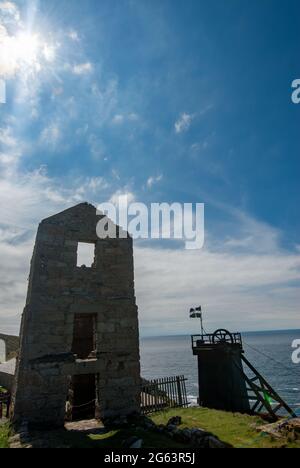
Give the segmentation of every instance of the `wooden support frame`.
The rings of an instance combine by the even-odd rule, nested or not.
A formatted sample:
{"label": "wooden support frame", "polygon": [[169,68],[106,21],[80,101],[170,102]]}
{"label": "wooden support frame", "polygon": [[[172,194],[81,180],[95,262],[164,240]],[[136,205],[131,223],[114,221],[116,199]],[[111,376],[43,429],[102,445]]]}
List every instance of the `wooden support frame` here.
{"label": "wooden support frame", "polygon": [[[254,399],[254,403],[251,409],[251,413],[260,413],[263,409],[267,410],[268,414],[271,416],[272,420],[277,421],[279,418],[278,412],[283,409],[292,417],[295,419],[296,415],[294,412],[289,406],[278,394],[256,369],[247,359],[243,354],[242,356],[242,360],[246,367],[254,374],[254,378],[250,378],[246,373],[243,368],[239,369],[243,376],[248,386],[248,393],[253,392],[254,396],[250,398],[249,394],[249,401]],[[274,401],[279,404],[275,408],[270,404],[266,397],[266,394]]]}

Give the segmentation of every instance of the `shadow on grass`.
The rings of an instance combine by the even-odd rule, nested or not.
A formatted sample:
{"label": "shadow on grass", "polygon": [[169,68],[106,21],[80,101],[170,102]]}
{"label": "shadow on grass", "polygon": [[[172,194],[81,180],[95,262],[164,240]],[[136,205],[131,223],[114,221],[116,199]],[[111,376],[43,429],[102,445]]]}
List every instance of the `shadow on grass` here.
{"label": "shadow on grass", "polygon": [[[118,449],[124,447],[124,442],[132,437],[136,437],[143,440],[142,448],[154,448],[168,448],[166,449],[186,448],[186,445],[180,444],[174,441],[168,437],[162,434],[158,434],[154,432],[144,430],[141,428],[133,428],[112,430],[100,428],[89,430],[69,430],[63,429],[54,431],[40,432],[30,432],[29,439],[33,448],[83,448],[106,449]],[[21,441],[25,444],[28,443],[28,439]]]}

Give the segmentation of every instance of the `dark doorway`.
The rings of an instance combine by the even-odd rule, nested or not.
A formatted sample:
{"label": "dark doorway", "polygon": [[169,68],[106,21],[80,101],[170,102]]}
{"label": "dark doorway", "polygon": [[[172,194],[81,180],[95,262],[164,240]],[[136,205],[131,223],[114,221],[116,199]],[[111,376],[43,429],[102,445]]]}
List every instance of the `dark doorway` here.
{"label": "dark doorway", "polygon": [[92,374],[87,375],[83,375],[73,376],[71,384],[69,395],[69,400],[71,407],[71,412],[72,414],[71,419],[74,421],[90,419],[94,419],[96,412],[96,376]]}
{"label": "dark doorway", "polygon": [[77,355],[78,359],[87,359],[95,356],[96,348],[96,315],[88,314],[76,314],[74,320],[74,328],[73,341],[72,352]]}

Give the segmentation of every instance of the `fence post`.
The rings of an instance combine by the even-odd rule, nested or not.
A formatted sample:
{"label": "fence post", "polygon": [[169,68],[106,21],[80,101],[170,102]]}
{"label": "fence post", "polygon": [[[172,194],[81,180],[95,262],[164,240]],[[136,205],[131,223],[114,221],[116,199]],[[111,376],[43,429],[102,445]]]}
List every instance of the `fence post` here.
{"label": "fence post", "polygon": [[181,408],[183,405],[182,395],[181,386],[181,381],[180,377],[177,376],[176,378],[177,384],[178,400],[178,404]]}

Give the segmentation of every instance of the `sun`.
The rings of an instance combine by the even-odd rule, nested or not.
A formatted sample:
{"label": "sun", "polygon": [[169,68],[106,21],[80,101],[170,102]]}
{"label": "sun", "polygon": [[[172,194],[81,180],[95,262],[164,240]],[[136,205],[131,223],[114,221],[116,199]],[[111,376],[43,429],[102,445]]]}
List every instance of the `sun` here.
{"label": "sun", "polygon": [[34,65],[38,61],[38,57],[40,46],[40,42],[38,34],[21,33],[16,36],[11,38],[8,45],[8,52],[12,60],[18,63],[22,63],[30,65]]}
{"label": "sun", "polygon": [[14,36],[6,36],[0,40],[0,69],[4,69],[7,75],[15,75],[18,71],[23,73],[26,76],[41,71],[48,64],[54,62],[56,49],[53,45],[46,43],[39,34],[26,32],[22,31]]}

